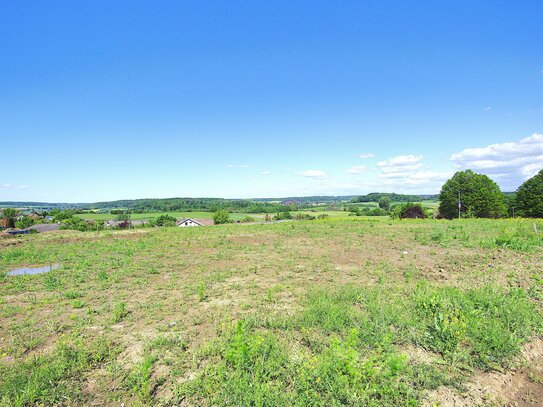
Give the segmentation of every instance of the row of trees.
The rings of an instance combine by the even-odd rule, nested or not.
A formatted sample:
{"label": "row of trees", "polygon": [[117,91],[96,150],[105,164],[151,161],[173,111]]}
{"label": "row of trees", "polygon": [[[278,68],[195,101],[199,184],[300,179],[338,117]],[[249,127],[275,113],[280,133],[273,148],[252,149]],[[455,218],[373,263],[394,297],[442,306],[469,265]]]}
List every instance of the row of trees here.
{"label": "row of trees", "polygon": [[272,213],[284,210],[296,210],[307,207],[309,205],[295,203],[291,203],[287,205],[276,202],[267,202],[259,201],[213,198],[167,198],[163,199],[148,199],[126,200],[103,202],[96,203],[85,206],[85,209],[89,210],[93,209],[110,210],[110,214],[117,214],[125,212],[127,210],[131,213],[162,212],[174,212],[178,211],[185,212],[199,211],[214,212],[222,210],[230,212],[259,213]]}
{"label": "row of trees", "polygon": [[516,215],[524,217],[543,217],[543,170],[525,182],[518,188],[515,196],[507,198],[501,191],[498,185],[486,175],[474,173],[470,170],[458,172],[444,184],[439,195],[439,216],[450,219],[460,217],[498,218],[510,215]]}

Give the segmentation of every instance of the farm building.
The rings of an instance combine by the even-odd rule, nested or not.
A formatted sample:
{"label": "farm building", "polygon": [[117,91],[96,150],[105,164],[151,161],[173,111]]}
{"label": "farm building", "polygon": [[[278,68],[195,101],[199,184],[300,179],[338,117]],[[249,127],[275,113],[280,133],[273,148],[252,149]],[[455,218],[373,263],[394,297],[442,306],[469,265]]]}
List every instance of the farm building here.
{"label": "farm building", "polygon": [[179,221],[175,224],[179,227],[186,227],[205,226],[209,226],[213,225],[213,221],[209,219],[198,219],[198,220],[190,218],[186,218]]}

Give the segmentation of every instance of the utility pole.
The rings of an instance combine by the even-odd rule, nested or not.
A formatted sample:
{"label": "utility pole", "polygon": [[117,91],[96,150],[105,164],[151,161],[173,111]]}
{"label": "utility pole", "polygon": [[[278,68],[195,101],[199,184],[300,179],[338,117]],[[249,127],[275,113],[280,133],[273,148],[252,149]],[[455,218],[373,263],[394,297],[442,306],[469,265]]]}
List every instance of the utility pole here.
{"label": "utility pole", "polygon": [[458,217],[460,220],[461,216],[461,194],[459,190],[458,192]]}

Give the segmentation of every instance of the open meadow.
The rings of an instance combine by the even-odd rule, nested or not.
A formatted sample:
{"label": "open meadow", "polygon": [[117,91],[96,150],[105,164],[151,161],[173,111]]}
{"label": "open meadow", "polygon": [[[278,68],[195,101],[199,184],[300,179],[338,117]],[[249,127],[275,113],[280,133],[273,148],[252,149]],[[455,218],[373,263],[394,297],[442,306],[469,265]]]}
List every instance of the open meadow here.
{"label": "open meadow", "polygon": [[[267,406],[316,405],[471,405],[516,403],[520,406],[536,406],[543,398],[543,317],[543,221],[519,220],[400,220],[332,217],[325,220],[187,228],[153,228],[125,231],[76,232],[65,231],[0,239],[0,404],[14,406],[43,405],[244,405]],[[60,268],[42,275],[9,276],[5,273],[20,266],[60,264]]]}
{"label": "open meadow", "polygon": [[[177,219],[187,218],[202,219],[213,219],[213,212],[196,211],[192,212],[178,212],[172,211],[170,212],[157,212],[135,213],[131,214],[130,218],[134,220],[145,220],[149,221],[154,220],[163,215],[168,215],[176,218]],[[75,216],[85,220],[104,221],[115,219],[117,215],[106,213],[84,213],[80,214],[76,214]],[[234,213],[230,214],[230,219],[234,221],[242,220],[247,217],[251,217],[258,221],[259,220],[264,220],[265,214]]]}

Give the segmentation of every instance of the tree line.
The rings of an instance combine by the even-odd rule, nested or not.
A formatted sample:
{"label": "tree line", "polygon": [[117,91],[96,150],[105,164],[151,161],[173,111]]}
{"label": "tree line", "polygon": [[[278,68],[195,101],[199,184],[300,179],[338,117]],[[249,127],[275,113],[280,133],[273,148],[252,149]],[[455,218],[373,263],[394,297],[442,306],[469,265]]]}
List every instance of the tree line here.
{"label": "tree line", "polygon": [[534,217],[539,218],[543,217],[543,169],[520,186],[514,194],[503,194],[498,185],[492,179],[485,175],[476,173],[470,170],[456,172],[443,186],[439,195],[439,216],[447,219],[476,217],[480,218],[523,217]]}
{"label": "tree line", "polygon": [[378,202],[385,197],[389,199],[393,202],[416,202],[425,199],[432,199],[434,196],[424,196],[403,194],[389,193],[382,193],[374,192],[368,194],[359,196],[352,199],[351,203],[376,202]]}
{"label": "tree line", "polygon": [[88,206],[84,209],[110,209],[112,214],[120,210],[128,210],[133,213],[160,212],[192,212],[196,211],[215,212],[221,210],[232,212],[259,213],[272,213],[286,209],[295,211],[307,207],[304,204],[294,203],[287,205],[275,202],[258,202],[250,200],[241,200],[214,198],[166,198],[164,199],[146,199],[124,200],[96,203]]}

